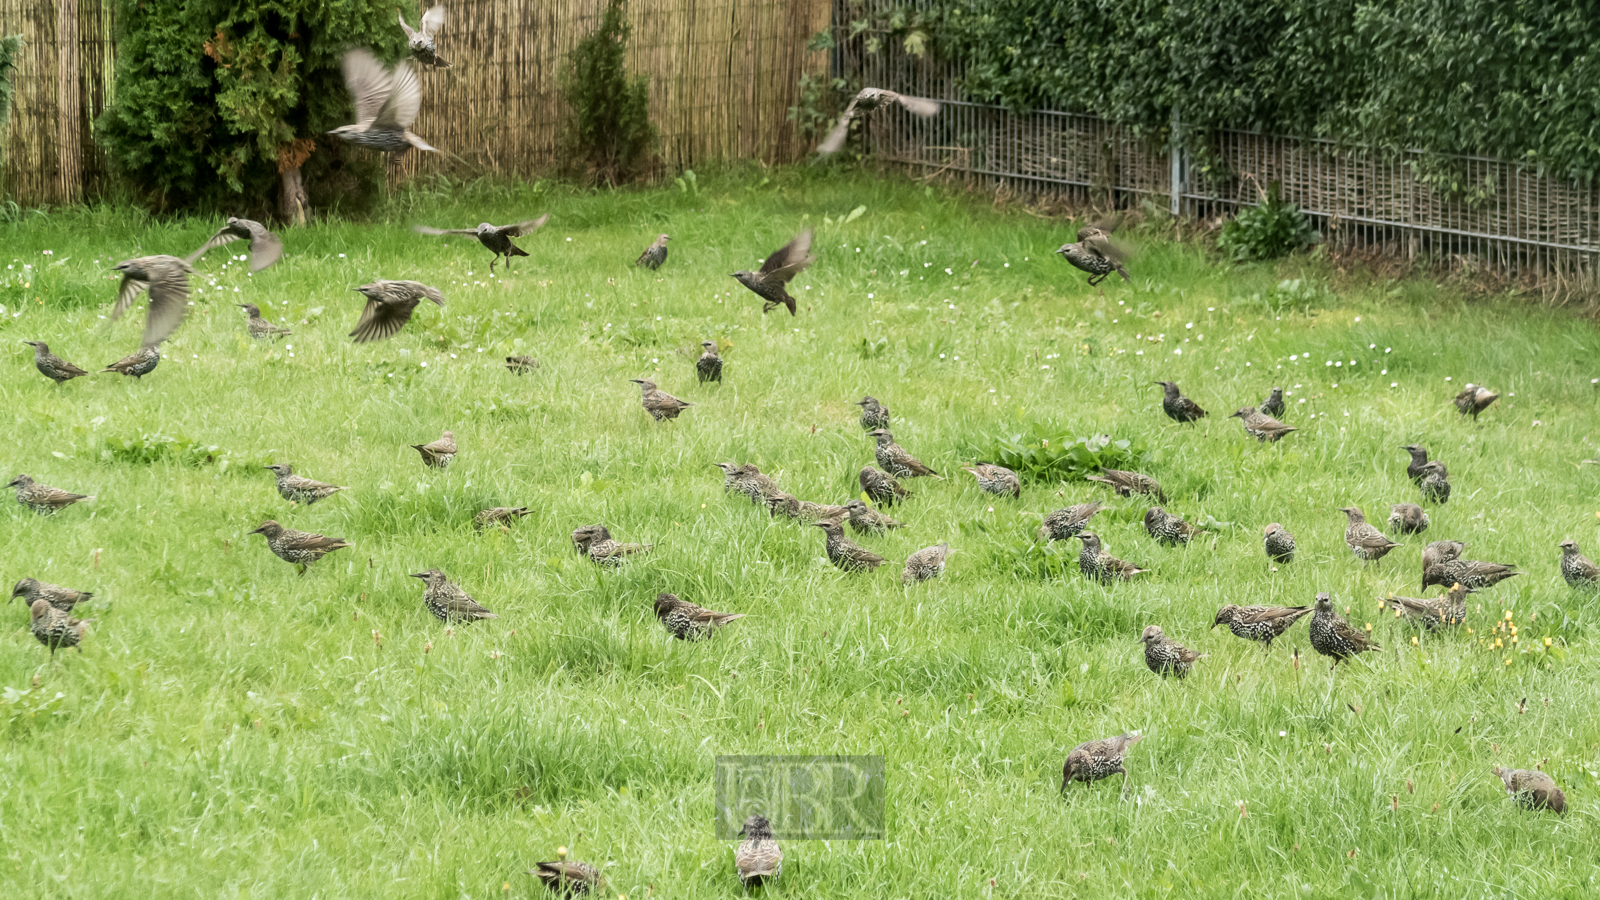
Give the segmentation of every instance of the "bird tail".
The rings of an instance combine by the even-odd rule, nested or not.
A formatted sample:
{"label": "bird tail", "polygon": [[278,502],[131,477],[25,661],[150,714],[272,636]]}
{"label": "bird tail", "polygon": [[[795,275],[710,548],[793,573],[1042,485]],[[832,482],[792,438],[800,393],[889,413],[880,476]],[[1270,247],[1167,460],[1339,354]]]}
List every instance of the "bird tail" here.
{"label": "bird tail", "polygon": [[903,108],[915,115],[926,118],[938,114],[941,105],[936,101],[924,98],[900,95],[897,100]]}
{"label": "bird tail", "polygon": [[715,617],[714,622],[718,625],[724,625],[735,620],[746,617],[747,614],[724,614]]}
{"label": "bird tail", "polygon": [[1125,282],[1132,283],[1125,267],[1121,264],[1117,262],[1116,266],[1116,270]]}
{"label": "bird tail", "polygon": [[508,256],[514,256],[525,257],[530,255],[526,251],[513,245],[507,253]]}
{"label": "bird tail", "polygon": [[424,151],[435,152],[439,152],[438,149],[430,145],[423,139],[408,130],[404,131],[404,137],[410,145]]}

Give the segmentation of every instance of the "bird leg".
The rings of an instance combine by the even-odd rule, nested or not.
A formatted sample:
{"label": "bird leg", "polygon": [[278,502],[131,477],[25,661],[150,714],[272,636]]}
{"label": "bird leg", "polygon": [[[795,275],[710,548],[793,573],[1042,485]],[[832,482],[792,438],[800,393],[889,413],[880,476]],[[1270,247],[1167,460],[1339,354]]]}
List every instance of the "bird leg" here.
{"label": "bird leg", "polygon": [[1119,799],[1124,798],[1126,796],[1129,773],[1124,764],[1122,771],[1124,777],[1121,788],[1121,791],[1119,795]]}
{"label": "bird leg", "polygon": [[490,270],[493,274],[495,265],[499,262],[499,254],[497,254],[492,258]]}

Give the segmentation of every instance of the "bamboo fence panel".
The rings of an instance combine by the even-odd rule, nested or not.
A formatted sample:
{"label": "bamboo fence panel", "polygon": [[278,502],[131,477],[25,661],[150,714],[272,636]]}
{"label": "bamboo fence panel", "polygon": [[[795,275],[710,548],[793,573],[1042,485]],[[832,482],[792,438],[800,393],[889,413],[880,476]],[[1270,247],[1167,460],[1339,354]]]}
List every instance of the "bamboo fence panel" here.
{"label": "bamboo fence panel", "polygon": [[25,41],[14,76],[15,98],[5,135],[5,167],[0,173],[0,195],[31,205],[77,202],[99,190],[106,173],[106,161],[93,140],[93,125],[110,99],[113,59],[111,44],[112,10],[108,0],[0,0],[0,34],[23,34]]}

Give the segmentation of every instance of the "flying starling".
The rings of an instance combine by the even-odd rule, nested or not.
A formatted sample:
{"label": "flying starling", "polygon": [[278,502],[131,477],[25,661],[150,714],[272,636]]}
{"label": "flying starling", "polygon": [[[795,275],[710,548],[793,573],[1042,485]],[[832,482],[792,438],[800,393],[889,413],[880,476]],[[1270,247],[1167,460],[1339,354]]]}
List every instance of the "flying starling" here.
{"label": "flying starling", "polygon": [[249,266],[251,272],[257,272],[269,267],[278,261],[282,254],[283,246],[281,239],[258,222],[230,216],[224,225],[196,251],[186,258],[185,262],[191,266],[212,249],[241,239],[249,241]]}
{"label": "flying starling", "polygon": [[722,379],[723,361],[717,351],[717,342],[709,340],[700,342],[703,352],[696,362],[696,373],[700,383],[711,382],[721,383]]}
{"label": "flying starling", "polygon": [[437,618],[447,623],[466,622],[482,619],[496,619],[500,617],[478,603],[459,586],[451,582],[443,572],[434,567],[409,576],[423,580],[426,585],[423,598],[425,607]]}
{"label": "flying starling", "polygon": [[156,347],[177,329],[187,313],[189,290],[188,275],[193,271],[189,263],[172,256],[158,255],[124,260],[113,267],[113,271],[121,272],[123,276],[110,317],[114,321],[120,318],[131,306],[140,293],[149,290],[149,298],[145,329],[141,345],[148,350]]}
{"label": "flying starling", "polygon": [[438,289],[413,281],[379,280],[353,289],[367,297],[367,302],[355,328],[349,335],[357,344],[392,337],[409,321],[416,308],[424,298],[443,308],[445,298]]}
{"label": "flying starling", "polygon": [[1219,624],[1225,624],[1236,637],[1263,643],[1264,650],[1270,651],[1270,644],[1288,630],[1302,618],[1312,613],[1311,606],[1292,607],[1253,606],[1245,607],[1229,604],[1218,609],[1212,628]]}
{"label": "flying starling", "polygon": [[413,230],[426,235],[473,235],[483,246],[494,254],[490,266],[491,273],[500,258],[504,257],[509,271],[513,257],[527,257],[528,253],[515,245],[511,239],[532,234],[548,222],[547,214],[534,219],[501,226],[496,226],[487,222],[481,223],[474,229],[440,229],[427,226],[415,226]]}
{"label": "flying starling", "polygon": [[910,584],[938,577],[943,573],[946,560],[951,551],[947,542],[924,548],[911,554],[906,561],[902,576],[902,584]]}
{"label": "flying starling", "polygon": [[161,359],[161,355],[157,347],[147,346],[132,354],[107,365],[99,373],[112,372],[133,377],[137,380],[155,370]]}
{"label": "flying starling", "polygon": [[27,474],[19,474],[6,486],[16,488],[18,503],[31,509],[37,514],[48,515],[79,501],[94,499],[93,495],[80,495],[37,483]]}
{"label": "flying starling", "polygon": [[1593,590],[1600,582],[1600,569],[1581,552],[1577,544],[1571,538],[1563,540],[1558,546],[1563,551],[1560,566],[1561,573],[1569,586],[1582,590]]}
{"label": "flying starling", "polygon": [[1248,435],[1257,438],[1258,442],[1276,442],[1286,435],[1299,429],[1287,425],[1253,407],[1244,407],[1229,416],[1240,418],[1244,429]]}
{"label": "flying starling", "polygon": [[294,503],[310,505],[346,488],[316,481],[293,474],[292,467],[287,464],[272,464],[263,467],[275,473],[277,490],[284,499]]}
{"label": "flying starling", "polygon": [[269,339],[293,334],[288,328],[270,323],[262,317],[259,307],[254,304],[235,304],[245,311],[247,315],[247,330],[251,337],[258,340]]}
{"label": "flying starling", "polygon": [[21,341],[34,347],[35,355],[35,365],[39,372],[52,380],[58,385],[71,379],[89,374],[84,370],[52,353],[46,343],[41,341]]}
{"label": "flying starling", "polygon": [[505,525],[512,523],[529,514],[530,510],[526,507],[495,507],[482,510],[474,516],[474,528],[480,531],[487,526],[496,524]]}
{"label": "flying starling", "polygon": [[1274,387],[1266,398],[1261,403],[1257,411],[1275,417],[1282,416],[1286,409],[1283,398],[1283,389],[1279,387]]}
{"label": "flying starling", "polygon": [[867,433],[877,439],[875,450],[876,460],[883,469],[898,478],[907,478],[929,476],[938,477],[938,473],[917,460],[895,442],[892,433],[880,428]]}
{"label": "flying starling", "polygon": [[885,562],[884,558],[856,544],[843,536],[840,520],[832,519],[811,523],[816,527],[824,528],[826,536],[826,553],[831,562],[843,572],[870,571]]}
{"label": "flying starling", "polygon": [[1117,774],[1123,774],[1123,791],[1129,774],[1125,766],[1125,757],[1128,750],[1145,736],[1125,733],[1119,736],[1085,742],[1072,749],[1065,760],[1061,793],[1065,794],[1068,784],[1074,781],[1092,782]]}
{"label": "flying starling", "polygon": [[1206,654],[1199,654],[1168,638],[1158,624],[1145,627],[1140,640],[1145,646],[1144,655],[1147,666],[1153,673],[1163,676],[1174,675],[1181,679],[1187,676],[1196,661],[1205,658]]}
{"label": "flying starling", "polygon": [[313,564],[328,553],[352,545],[342,539],[285,528],[273,520],[267,520],[248,534],[263,534],[270,550],[277,556],[287,562],[297,565],[302,575]]}
{"label": "flying starling", "polygon": [[861,535],[885,535],[888,530],[899,527],[903,524],[886,515],[873,509],[859,499],[851,499],[844,504],[852,530]]}
{"label": "flying starling", "polygon": [[870,431],[877,429],[888,429],[890,425],[890,409],[871,396],[867,396],[854,404],[863,408],[859,420],[863,429]]}
{"label": "flying starling", "polygon": [[1463,416],[1470,415],[1475,422],[1479,414],[1485,410],[1498,399],[1499,394],[1480,386],[1469,383],[1454,399],[1454,403]]}
{"label": "flying starling", "polygon": [[1442,505],[1448,501],[1451,491],[1451,487],[1447,479],[1448,475],[1445,465],[1434,459],[1423,466],[1424,476],[1419,485],[1423,500]]}
{"label": "flying starling", "polygon": [[452,431],[446,430],[439,439],[424,445],[409,445],[414,449],[418,451],[424,464],[429,467],[444,469],[448,467],[459,449]]}
{"label": "flying starling", "polygon": [[69,613],[55,608],[45,599],[33,600],[30,608],[31,616],[30,630],[36,639],[50,649],[52,657],[57,649],[76,647],[82,652],[79,645],[87,629],[94,620],[79,620],[71,617]]}
{"label": "flying starling", "polygon": [[995,464],[980,462],[972,466],[961,467],[974,476],[981,490],[988,493],[1016,498],[1020,496],[1020,479],[1015,471]]}
{"label": "flying starling", "polygon": [[711,611],[690,602],[682,600],[672,593],[659,593],[655,601],[654,608],[657,617],[670,634],[681,640],[692,641],[708,637],[718,628],[740,618],[744,618],[746,614],[733,614]]}
{"label": "flying starling", "polygon": [[540,368],[540,362],[532,356],[522,355],[514,355],[505,358],[506,368],[512,373],[518,375],[528,374]]}
{"label": "flying starling", "polygon": [[1391,532],[1401,534],[1420,534],[1427,530],[1430,523],[1429,517],[1426,511],[1416,504],[1403,503],[1392,505],[1388,521],[1388,525]]}
{"label": "flying starling", "polygon": [[763,299],[763,314],[781,305],[787,307],[793,317],[796,313],[796,300],[786,291],[786,285],[793,277],[813,263],[816,258],[810,254],[813,236],[812,230],[806,229],[790,242],[769,256],[757,273],[741,270],[731,274],[738,281]]}
{"label": "flying starling", "polygon": [[695,405],[659,390],[654,382],[648,379],[630,379],[631,382],[640,386],[642,391],[641,400],[644,409],[658,422],[664,419],[675,420],[683,409]]}
{"label": "flying starling", "polygon": [[658,269],[666,262],[668,255],[668,249],[667,244],[670,239],[668,234],[659,234],[654,242],[642,252],[635,262],[635,266],[642,266],[653,271]]}
{"label": "flying starling", "polygon": [[1425,558],[1422,586],[1423,590],[1432,585],[1449,586],[1459,583],[1469,591],[1473,592],[1491,587],[1506,579],[1520,575],[1515,565],[1460,559],[1459,554],[1433,563],[1425,552]]}
{"label": "flying starling", "polygon": [[1128,581],[1137,575],[1150,571],[1126,562],[1103,551],[1099,537],[1091,532],[1083,531],[1076,536],[1084,543],[1079,558],[1080,571],[1086,576],[1105,584],[1109,584],[1117,580]]}
{"label": "flying starling", "polygon": [[1518,770],[1495,766],[1492,770],[1502,781],[1508,794],[1522,807],[1534,810],[1549,809],[1561,815],[1565,810],[1565,796],[1548,774],[1537,770]]}
{"label": "flying starling", "polygon": [[1086,476],[1086,480],[1106,484],[1112,487],[1118,496],[1128,497],[1138,494],[1155,496],[1160,503],[1168,502],[1159,483],[1151,477],[1135,472],[1102,468],[1100,475]]}
{"label": "flying starling", "polygon": [[923,118],[932,117],[940,111],[940,105],[937,101],[902,94],[889,90],[867,87],[860,90],[847,106],[839,121],[819,145],[816,152],[820,155],[827,156],[840,150],[847,139],[850,125],[852,121],[880,108],[893,104],[898,104],[910,113]]}
{"label": "flying starling", "polygon": [[438,151],[411,131],[410,127],[419,112],[422,98],[420,80],[415,64],[404,59],[391,70],[368,51],[360,48],[346,51],[342,64],[345,81],[355,107],[356,123],[339,127],[327,133],[358,145],[379,151],[401,154],[413,147],[432,152]]}
{"label": "flying starling", "polygon": [[1428,461],[1428,451],[1420,445],[1412,444],[1401,447],[1410,454],[1411,460],[1406,469],[1408,477],[1415,483],[1420,483],[1424,476],[1423,467]]}
{"label": "flying starling", "polygon": [[77,603],[89,600],[94,596],[93,592],[76,591],[59,585],[39,581],[30,577],[24,577],[17,582],[8,601],[21,596],[30,608],[34,602],[43,600],[55,609],[69,613]]}
{"label": "flying starling", "polygon": [[736,870],[744,888],[761,885],[780,876],[782,865],[782,852],[774,839],[769,821],[761,815],[750,815],[744,823],[739,833],[746,838],[735,850]]}
{"label": "flying starling", "polygon": [[1345,531],[1345,541],[1357,558],[1367,562],[1379,560],[1393,549],[1402,545],[1389,540],[1374,526],[1366,522],[1362,511],[1356,507],[1339,508],[1347,514],[1347,527]]}
{"label": "flying starling", "polygon": [[535,868],[526,872],[538,878],[542,884],[556,894],[569,898],[600,893],[607,887],[606,881],[597,868],[589,863],[573,861],[538,862]]}
{"label": "flying starling", "polygon": [[421,15],[418,30],[413,30],[405,21],[403,13],[397,13],[400,24],[406,35],[413,58],[423,65],[438,68],[449,68],[450,64],[437,54],[436,37],[446,21],[446,13],[443,4],[436,4]]}
{"label": "flying starling", "polygon": [[1097,286],[1114,270],[1127,282],[1131,281],[1125,267],[1124,255],[1111,241],[1109,235],[1114,226],[1089,225],[1077,231],[1077,242],[1065,244],[1055,251],[1073,266],[1089,274],[1088,285]]}
{"label": "flying starling", "polygon": [[859,475],[859,484],[865,494],[875,503],[881,506],[892,506],[901,500],[913,496],[913,492],[902,486],[891,474],[869,466],[863,468]]}
{"label": "flying starling", "polygon": [[771,516],[782,514],[801,521],[811,521],[840,518],[848,515],[849,511],[845,505],[823,504],[798,499],[792,495],[781,491],[763,498]]}
{"label": "flying starling", "polygon": [[1468,592],[1462,584],[1454,584],[1445,595],[1432,598],[1411,598],[1390,594],[1380,602],[1384,607],[1392,606],[1395,610],[1396,617],[1419,622],[1429,631],[1458,626],[1465,621],[1466,611],[1465,598]]}
{"label": "flying starling", "polygon": [[1281,563],[1288,563],[1293,560],[1296,546],[1294,536],[1278,523],[1270,523],[1266,528],[1264,534],[1264,545],[1266,554],[1270,561]]}
{"label": "flying starling", "polygon": [[1046,542],[1070,540],[1084,530],[1091,519],[1104,508],[1101,502],[1090,502],[1057,509],[1045,517],[1039,531],[1040,539]]}
{"label": "flying starling", "polygon": [[1187,545],[1194,536],[1201,531],[1178,516],[1169,513],[1160,506],[1148,508],[1143,520],[1147,533],[1159,543],[1170,546],[1179,545]]}
{"label": "flying starling", "polygon": [[1337,666],[1338,662],[1352,658],[1362,652],[1381,650],[1379,646],[1371,642],[1370,635],[1354,628],[1334,611],[1330,595],[1325,592],[1317,594],[1314,613],[1309,626],[1309,636],[1312,647],[1320,654],[1331,657],[1334,661],[1330,669]]}
{"label": "flying starling", "polygon": [[1153,383],[1163,386],[1164,394],[1162,405],[1163,410],[1168,417],[1180,423],[1193,423],[1207,416],[1207,412],[1191,399],[1182,395],[1177,383],[1169,381],[1157,381]]}
{"label": "flying starling", "polygon": [[614,540],[605,526],[597,524],[584,526],[573,533],[573,541],[592,561],[603,567],[614,568],[622,565],[630,555],[651,551],[654,545],[622,543]]}

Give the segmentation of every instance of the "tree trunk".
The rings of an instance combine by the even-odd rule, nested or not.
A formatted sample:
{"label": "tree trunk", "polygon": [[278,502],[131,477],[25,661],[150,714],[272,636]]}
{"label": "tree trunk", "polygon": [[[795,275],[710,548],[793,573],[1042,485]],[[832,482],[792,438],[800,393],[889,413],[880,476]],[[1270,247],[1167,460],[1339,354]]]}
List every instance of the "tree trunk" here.
{"label": "tree trunk", "polygon": [[302,179],[301,168],[297,166],[283,170],[281,174],[281,184],[280,217],[288,224],[298,226],[306,225],[311,215],[307,196]]}

